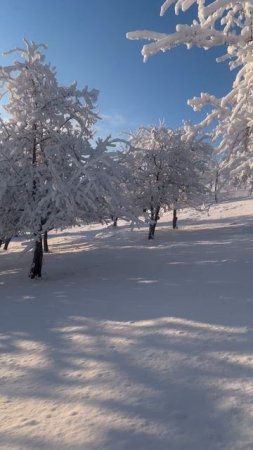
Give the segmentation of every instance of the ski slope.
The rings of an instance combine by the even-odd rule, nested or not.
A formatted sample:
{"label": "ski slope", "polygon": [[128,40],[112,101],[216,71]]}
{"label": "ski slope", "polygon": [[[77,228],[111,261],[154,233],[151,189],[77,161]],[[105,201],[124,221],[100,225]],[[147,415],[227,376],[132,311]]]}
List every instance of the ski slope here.
{"label": "ski slope", "polygon": [[212,205],[208,214],[187,210],[178,213],[178,230],[171,230],[171,214],[165,214],[160,220],[154,241],[147,241],[147,228],[132,231],[123,223],[116,229],[97,225],[53,233],[49,242],[52,253],[45,255],[43,279],[31,280],[27,277],[32,254],[22,254],[25,243],[17,239],[11,242],[8,252],[0,251],[0,450],[253,450],[253,440],[253,199],[239,199]]}

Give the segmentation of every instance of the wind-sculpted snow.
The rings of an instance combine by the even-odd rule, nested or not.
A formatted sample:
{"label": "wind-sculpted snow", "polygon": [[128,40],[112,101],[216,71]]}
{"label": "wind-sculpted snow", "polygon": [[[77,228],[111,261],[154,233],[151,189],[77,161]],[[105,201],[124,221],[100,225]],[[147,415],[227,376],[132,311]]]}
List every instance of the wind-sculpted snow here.
{"label": "wind-sculpted snow", "polygon": [[145,227],[131,232],[126,224],[121,221],[117,229],[95,225],[52,233],[45,272],[41,280],[29,280],[25,277],[27,253],[19,257],[24,243],[16,238],[10,245],[9,252],[0,252],[0,345],[1,351],[0,382],[0,448],[4,450],[126,450],[130,449],[147,450],[245,450],[253,447],[252,419],[253,409],[253,301],[252,290],[253,238],[252,199],[232,202],[225,202],[210,208],[209,213],[202,214],[192,210],[185,210],[179,213],[179,230],[171,230],[171,217],[168,213],[160,219],[156,239],[150,243],[146,238]]}

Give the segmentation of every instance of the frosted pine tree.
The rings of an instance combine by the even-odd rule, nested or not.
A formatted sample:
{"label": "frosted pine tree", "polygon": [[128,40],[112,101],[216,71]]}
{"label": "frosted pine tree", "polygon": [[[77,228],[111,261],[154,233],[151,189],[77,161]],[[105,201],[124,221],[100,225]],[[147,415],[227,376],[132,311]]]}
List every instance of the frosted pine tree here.
{"label": "frosted pine tree", "polygon": [[42,258],[42,234],[50,228],[62,228],[82,222],[101,221],[107,218],[117,203],[121,203],[116,166],[106,151],[113,143],[112,139],[99,140],[92,148],[93,125],[97,119],[96,111],[97,91],[86,88],[80,90],[75,83],[68,87],[60,86],[57,80],[55,69],[45,63],[43,51],[45,47],[25,40],[25,47],[12,50],[22,57],[9,66],[0,68],[0,80],[8,96],[5,108],[9,116],[7,121],[0,121],[0,236],[29,233],[34,241],[34,255],[30,274],[31,278],[41,276]]}
{"label": "frosted pine tree", "polygon": [[185,11],[196,3],[197,9],[197,16],[191,24],[177,25],[175,32],[171,34],[146,31],[129,32],[127,36],[131,39],[145,39],[153,41],[143,46],[142,53],[145,61],[151,56],[160,51],[166,51],[178,45],[184,44],[189,48],[195,46],[207,49],[221,45],[225,50],[225,56],[217,61],[229,61],[230,69],[238,69],[231,91],[222,98],[217,98],[213,95],[207,94],[201,94],[200,98],[194,98],[188,102],[197,111],[207,105],[212,107],[205,119],[199,124],[198,129],[214,123],[213,140],[218,139],[220,156],[223,160],[222,169],[223,175],[227,175],[239,184],[246,183],[251,190],[253,185],[253,163],[252,136],[253,102],[252,98],[253,76],[253,62],[252,58],[253,46],[253,0],[240,1],[234,0],[229,1],[217,0],[213,1],[197,0],[166,0],[161,6],[161,15],[165,14],[169,7],[175,3],[175,14]]}

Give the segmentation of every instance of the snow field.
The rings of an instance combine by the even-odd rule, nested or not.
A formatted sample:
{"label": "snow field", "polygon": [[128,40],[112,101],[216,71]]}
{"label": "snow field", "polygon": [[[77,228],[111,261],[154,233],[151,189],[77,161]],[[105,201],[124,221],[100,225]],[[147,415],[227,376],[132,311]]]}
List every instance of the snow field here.
{"label": "snow field", "polygon": [[18,240],[11,243],[9,252],[0,252],[0,348],[1,352],[0,371],[0,448],[4,450],[204,450],[249,450],[253,448],[252,414],[253,376],[252,340],[253,336],[252,254],[253,242],[252,200],[237,200],[212,206],[208,215],[188,210],[178,214],[179,230],[171,231],[171,215],[165,214],[159,222],[155,241],[147,241],[147,227],[132,232],[122,222],[117,230],[96,225],[52,234],[49,242],[52,253],[45,256],[43,280],[31,280],[27,277],[31,254],[19,256],[24,244]]}

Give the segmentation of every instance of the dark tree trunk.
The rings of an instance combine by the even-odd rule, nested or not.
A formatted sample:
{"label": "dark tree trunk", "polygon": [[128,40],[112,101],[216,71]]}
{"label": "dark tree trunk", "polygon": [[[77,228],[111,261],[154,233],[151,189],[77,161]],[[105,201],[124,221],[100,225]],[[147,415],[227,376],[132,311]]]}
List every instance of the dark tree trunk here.
{"label": "dark tree trunk", "polygon": [[12,237],[7,237],[9,238],[5,238],[4,241],[4,250],[7,250]]}
{"label": "dark tree trunk", "polygon": [[43,243],[44,251],[45,253],[49,253],[48,238],[48,231],[45,231],[44,235],[43,236]]}
{"label": "dark tree trunk", "polygon": [[41,235],[40,238],[39,236],[35,242],[33,260],[29,276],[32,280],[33,279],[36,277],[41,277],[42,266],[43,256],[43,251],[42,240]]}
{"label": "dark tree trunk", "polygon": [[149,230],[148,239],[154,239],[155,229],[155,223],[154,225],[153,220],[149,225]]}
{"label": "dark tree trunk", "polygon": [[[43,254],[43,249],[41,233],[42,222],[41,224],[40,231],[36,238],[35,242],[34,249],[33,259],[29,275],[30,278],[33,279],[36,277],[41,277],[42,268]],[[37,129],[37,125],[35,122],[33,125],[34,137],[32,153],[32,163],[34,171],[36,169],[37,157],[37,139],[36,135]],[[36,201],[37,186],[35,177],[34,176],[33,181],[32,197],[34,202]],[[32,82],[34,86],[34,91],[36,91],[35,87],[35,83],[32,78]],[[37,106],[36,102],[34,106]]]}
{"label": "dark tree trunk", "polygon": [[116,227],[117,227],[117,225],[118,217],[114,218],[113,219],[113,226]]}
{"label": "dark tree trunk", "polygon": [[6,250],[7,250],[10,242],[12,238],[13,237],[7,237],[9,238],[4,238],[0,239],[0,249],[3,244],[4,244],[4,245],[3,249]]}
{"label": "dark tree trunk", "polygon": [[151,212],[149,228],[148,239],[154,239],[155,230],[156,228],[157,222],[159,218],[159,216],[160,206],[158,206],[154,209],[155,208],[151,207]]}
{"label": "dark tree trunk", "polygon": [[173,218],[172,223],[173,229],[176,229],[177,227],[177,210],[175,209],[173,209]]}
{"label": "dark tree trunk", "polygon": [[215,202],[218,203],[218,196],[219,180],[219,173],[217,169],[215,176],[214,192]]}

